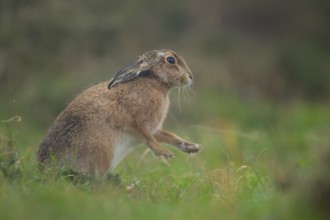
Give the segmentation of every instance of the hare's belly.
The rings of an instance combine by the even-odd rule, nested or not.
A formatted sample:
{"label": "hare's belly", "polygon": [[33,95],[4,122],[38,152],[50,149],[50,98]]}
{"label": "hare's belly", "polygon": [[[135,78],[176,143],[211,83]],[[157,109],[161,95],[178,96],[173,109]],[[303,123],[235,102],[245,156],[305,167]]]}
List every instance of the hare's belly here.
{"label": "hare's belly", "polygon": [[129,134],[124,134],[118,143],[114,146],[113,151],[113,156],[112,158],[110,170],[111,170],[116,167],[121,160],[126,156],[135,144],[137,144],[137,139],[133,136]]}

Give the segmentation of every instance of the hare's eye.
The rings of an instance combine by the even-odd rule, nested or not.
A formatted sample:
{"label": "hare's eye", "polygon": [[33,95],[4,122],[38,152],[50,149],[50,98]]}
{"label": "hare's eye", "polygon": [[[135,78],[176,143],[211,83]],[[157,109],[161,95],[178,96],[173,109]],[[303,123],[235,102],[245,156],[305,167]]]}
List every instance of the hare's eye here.
{"label": "hare's eye", "polygon": [[166,61],[170,64],[175,64],[176,62],[175,58],[171,56],[170,56],[166,58]]}

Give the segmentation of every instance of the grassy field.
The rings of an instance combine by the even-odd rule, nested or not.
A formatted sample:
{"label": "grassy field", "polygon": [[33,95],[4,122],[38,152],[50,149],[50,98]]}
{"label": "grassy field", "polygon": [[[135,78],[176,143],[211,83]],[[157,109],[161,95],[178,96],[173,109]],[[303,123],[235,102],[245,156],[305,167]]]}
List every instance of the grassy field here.
{"label": "grassy field", "polygon": [[205,145],[201,153],[189,156],[170,147],[177,157],[170,160],[168,165],[160,161],[150,152],[145,153],[145,145],[138,146],[128,157],[124,159],[111,175],[98,182],[90,179],[77,179],[63,170],[48,170],[43,174],[39,174],[35,157],[37,146],[45,131],[35,128],[32,120],[23,115],[23,120],[19,122],[18,118],[11,120],[2,116],[0,126],[0,204],[0,219],[141,219],[296,219],[310,219],[327,218],[329,203],[329,159],[330,105],[299,102],[283,104],[242,100],[234,96],[218,95],[217,91],[210,90],[193,96],[187,104],[181,99],[180,108],[175,93],[173,107],[164,128],[174,131],[184,137]]}

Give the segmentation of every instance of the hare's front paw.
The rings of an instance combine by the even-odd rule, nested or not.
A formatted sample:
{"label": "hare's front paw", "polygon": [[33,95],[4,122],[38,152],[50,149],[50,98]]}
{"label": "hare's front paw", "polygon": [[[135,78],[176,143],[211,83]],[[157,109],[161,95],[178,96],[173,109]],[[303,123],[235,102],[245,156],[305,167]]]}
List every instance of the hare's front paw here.
{"label": "hare's front paw", "polygon": [[164,148],[159,148],[156,150],[154,150],[154,153],[160,158],[162,158],[169,159],[174,157],[174,154],[170,151]]}
{"label": "hare's front paw", "polygon": [[179,148],[184,152],[189,153],[195,153],[199,151],[203,148],[203,146],[199,144],[187,142],[182,142],[179,144]]}

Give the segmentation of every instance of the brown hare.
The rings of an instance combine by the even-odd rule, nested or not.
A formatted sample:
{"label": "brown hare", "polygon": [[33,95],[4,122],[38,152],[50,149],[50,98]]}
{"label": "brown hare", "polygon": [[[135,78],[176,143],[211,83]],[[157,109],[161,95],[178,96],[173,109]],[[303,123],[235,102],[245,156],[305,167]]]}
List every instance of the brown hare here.
{"label": "brown hare", "polygon": [[183,58],[178,55],[173,51],[164,49],[146,52],[136,60],[121,70],[109,81],[101,83],[86,90],[76,97],[57,118],[48,131],[38,150],[38,161],[45,166],[53,164],[67,167],[83,174],[99,177],[113,169],[133,146],[140,143],[145,143],[159,157],[170,158],[174,155],[158,143],[161,142],[168,143],[187,153],[194,153],[199,151],[203,146],[187,141],[170,132],[161,129],[169,107],[169,92],[171,88],[189,85],[192,81],[192,74]]}

